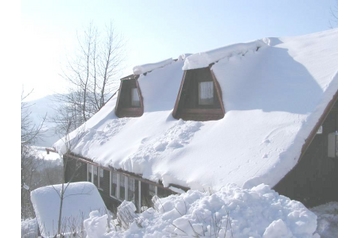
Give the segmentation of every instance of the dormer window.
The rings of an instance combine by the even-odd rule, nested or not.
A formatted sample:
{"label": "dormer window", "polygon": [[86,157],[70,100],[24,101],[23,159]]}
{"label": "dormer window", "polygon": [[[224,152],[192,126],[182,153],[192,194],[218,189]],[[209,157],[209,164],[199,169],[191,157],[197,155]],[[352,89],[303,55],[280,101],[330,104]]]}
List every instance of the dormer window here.
{"label": "dormer window", "polygon": [[198,93],[198,104],[201,105],[212,105],[214,102],[214,90],[213,81],[205,81],[203,82],[199,82]]}
{"label": "dormer window", "polygon": [[131,88],[131,105],[134,107],[139,107],[140,105],[140,101],[138,92],[137,88]]}
{"label": "dormer window", "polygon": [[140,88],[137,80],[139,76],[137,75],[131,75],[121,79],[121,84],[118,93],[117,101],[115,110],[115,114],[119,117],[140,117],[143,113],[143,97],[142,99]]}
{"label": "dormer window", "polygon": [[187,70],[185,71],[174,109],[172,114],[174,118],[178,119],[199,121],[218,120],[224,117],[224,109],[221,96],[221,91],[220,86],[215,77],[214,73],[211,71],[210,67]]}

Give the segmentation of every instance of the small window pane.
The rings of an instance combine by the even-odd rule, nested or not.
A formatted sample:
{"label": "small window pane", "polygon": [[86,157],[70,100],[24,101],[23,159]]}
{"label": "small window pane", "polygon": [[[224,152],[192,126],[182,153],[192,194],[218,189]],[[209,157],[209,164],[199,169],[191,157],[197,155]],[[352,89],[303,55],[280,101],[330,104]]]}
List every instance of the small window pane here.
{"label": "small window pane", "polygon": [[87,181],[92,182],[92,165],[91,164],[87,164]]}
{"label": "small window pane", "polygon": [[199,105],[212,105],[214,101],[213,81],[207,81],[205,82],[199,82]]}
{"label": "small window pane", "polygon": [[119,175],[115,172],[111,172],[111,196],[118,198],[118,184],[117,175]]}
{"label": "small window pane", "polygon": [[121,200],[124,200],[125,198],[125,176],[122,174],[120,174],[120,189],[119,191],[120,195],[119,195]]}
{"label": "small window pane", "polygon": [[327,134],[329,135],[328,136],[328,157],[333,158],[339,157],[338,156],[338,131]]}
{"label": "small window pane", "polygon": [[99,172],[99,186],[97,187],[102,188],[104,187],[104,170],[102,168],[98,168]]}
{"label": "small window pane", "polygon": [[98,188],[98,173],[97,169],[99,169],[95,166],[93,166],[93,181],[92,181]]}
{"label": "small window pane", "polygon": [[136,107],[140,106],[139,96],[137,88],[132,88],[131,91],[131,105]]}
{"label": "small window pane", "polygon": [[135,189],[135,180],[132,178],[128,177],[128,201],[134,201],[135,197],[134,199]]}
{"label": "small window pane", "polygon": [[152,198],[155,194],[156,196],[156,186],[152,184],[149,184],[149,194]]}

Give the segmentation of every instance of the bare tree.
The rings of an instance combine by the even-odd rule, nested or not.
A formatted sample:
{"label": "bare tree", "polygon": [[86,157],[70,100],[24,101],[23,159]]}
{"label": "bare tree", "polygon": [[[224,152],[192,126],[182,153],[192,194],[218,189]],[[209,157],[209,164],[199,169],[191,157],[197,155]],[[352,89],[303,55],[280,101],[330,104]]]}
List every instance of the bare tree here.
{"label": "bare tree", "polygon": [[330,8],[331,20],[329,21],[330,27],[331,28],[332,28],[338,27],[338,0],[334,0],[334,5]]}
{"label": "bare tree", "polygon": [[83,33],[77,36],[78,42],[78,49],[73,58],[67,60],[67,66],[60,75],[69,83],[68,93],[64,95],[59,95],[58,101],[61,102],[61,106],[58,110],[58,114],[52,120],[58,124],[59,132],[65,133],[68,125],[68,121],[72,121],[70,131],[78,127],[86,121],[99,110],[100,110],[119,87],[121,69],[124,58],[124,40],[115,31],[112,24],[106,28],[105,35],[101,34],[97,28],[91,23]]}
{"label": "bare tree", "polygon": [[[85,168],[87,171],[87,165],[79,161],[72,156],[74,151],[76,147],[81,141],[86,134],[86,122],[77,128],[73,131],[70,130],[72,123],[70,119],[67,123],[67,131],[66,135],[61,139],[62,143],[59,147],[57,151],[62,159],[63,163],[63,181],[60,185],[61,189],[57,190],[53,185],[53,188],[56,192],[59,198],[59,213],[57,223],[57,236],[64,237],[64,233],[70,222],[65,220],[69,218],[63,218],[63,206],[65,201],[67,197],[75,195],[82,195],[87,193],[82,191],[76,194],[65,194],[71,183],[75,182],[77,178],[76,177],[81,169]],[[73,230],[82,233],[76,235],[80,237],[84,237],[83,234],[84,230],[78,231],[78,224],[83,224],[83,218],[80,223],[72,221]],[[104,207],[105,213],[108,210]],[[108,226],[110,225],[108,222]],[[110,217],[107,218],[110,219]]]}
{"label": "bare tree", "polygon": [[25,102],[26,98],[33,92],[26,93],[22,89],[21,98],[21,218],[24,219],[29,218],[34,216],[34,212],[31,204],[30,197],[30,190],[41,184],[41,181],[37,177],[37,173],[36,169],[42,161],[37,158],[35,153],[31,146],[39,137],[43,133],[42,128],[43,124],[46,120],[46,116],[42,119],[40,124],[38,125],[31,120],[31,113],[30,108],[32,105]]}
{"label": "bare tree", "polygon": [[23,89],[22,91],[21,96],[21,144],[24,145],[28,145],[32,144],[38,140],[41,133],[42,134],[43,133],[42,128],[44,123],[46,119],[46,114],[43,119],[42,117],[41,124],[37,125],[32,121],[30,117],[31,115],[31,111],[29,110],[32,105],[26,102],[25,101],[28,96],[34,91],[32,89],[29,93],[25,93]]}
{"label": "bare tree", "polygon": [[[60,105],[57,109],[57,113],[51,121],[57,123],[56,133],[61,139],[63,143],[63,150],[58,152],[63,162],[63,181],[61,184],[61,189],[58,193],[60,202],[59,207],[59,216],[57,226],[57,234],[60,235],[63,229],[62,212],[64,201],[66,197],[65,193],[69,185],[75,181],[75,177],[79,170],[83,164],[74,159],[70,156],[76,146],[83,136],[85,131],[85,122],[106,104],[118,89],[120,82],[120,76],[122,64],[124,60],[124,46],[123,39],[117,35],[111,23],[106,29],[105,34],[101,34],[97,28],[91,23],[82,33],[77,35],[78,44],[78,48],[73,57],[67,60],[66,67],[60,75],[69,83],[68,93],[57,95],[57,101]],[[72,167],[70,173],[65,167]]]}
{"label": "bare tree", "polygon": [[[62,159],[64,168],[63,169],[63,181],[61,184],[61,189],[62,190],[58,191],[54,188],[54,189],[57,193],[59,197],[60,202],[59,207],[59,214],[57,226],[57,234],[60,235],[63,227],[62,221],[62,217],[63,203],[65,198],[66,198],[65,194],[68,187],[72,181],[78,170],[80,169],[81,165],[78,163],[74,163],[75,166],[74,171],[69,179],[66,179],[66,167],[69,166],[68,160],[65,160],[64,157],[66,154],[71,153],[72,149],[77,145],[83,134],[83,130],[79,129],[78,129],[71,134],[75,134],[73,139],[72,137],[71,139],[70,130],[72,124],[71,120],[67,121],[66,136],[62,139],[64,149],[62,151],[58,151]],[[84,124],[83,127],[81,128],[84,128]]]}

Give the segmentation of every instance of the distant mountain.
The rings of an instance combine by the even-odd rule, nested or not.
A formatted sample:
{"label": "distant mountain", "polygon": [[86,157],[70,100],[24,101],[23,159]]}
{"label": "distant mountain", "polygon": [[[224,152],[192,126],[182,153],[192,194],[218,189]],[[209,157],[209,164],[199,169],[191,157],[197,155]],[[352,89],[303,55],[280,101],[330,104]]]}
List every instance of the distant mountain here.
{"label": "distant mountain", "polygon": [[[44,117],[46,117],[42,128],[42,132],[38,140],[32,146],[47,147],[52,147],[53,144],[61,138],[56,132],[56,124],[51,121],[55,118],[59,108],[61,107],[61,103],[66,103],[64,102],[59,102],[58,98],[65,95],[63,94],[52,94],[35,100],[27,101],[28,105],[29,105],[28,109],[30,113],[30,118],[35,125],[40,125]],[[112,93],[105,96],[106,99],[108,99],[115,94]]]}
{"label": "distant mountain", "polygon": [[58,100],[55,99],[60,95],[58,94],[52,94],[54,95],[49,95],[39,99],[26,102],[31,106],[29,106],[30,118],[34,124],[38,125],[42,122],[44,117],[47,116],[42,127],[43,131],[40,136],[38,140],[34,144],[34,146],[47,147],[51,147],[53,143],[61,138],[55,133],[56,123],[51,122],[51,118],[55,117],[57,112],[56,108],[60,107]]}

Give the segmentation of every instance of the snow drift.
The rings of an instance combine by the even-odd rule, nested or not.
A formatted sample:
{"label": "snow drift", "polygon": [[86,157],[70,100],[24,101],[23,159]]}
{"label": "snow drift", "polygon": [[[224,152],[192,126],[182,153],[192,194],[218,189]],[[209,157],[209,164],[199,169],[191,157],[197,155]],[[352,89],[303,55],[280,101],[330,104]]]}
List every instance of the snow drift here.
{"label": "snow drift", "polygon": [[[155,199],[154,208],[150,208],[138,215],[127,229],[117,232],[113,230],[107,233],[102,227],[95,231],[90,230],[86,230],[88,237],[161,237],[246,237],[258,238],[297,237],[303,238],[314,237],[321,237],[315,233],[317,226],[317,216],[300,203],[278,194],[267,186],[262,184],[250,189],[243,189],[234,184],[229,184],[220,190],[212,194],[208,192],[202,192],[191,190],[180,195],[172,195],[165,198]],[[106,215],[102,216],[92,213],[91,217],[86,220],[85,223],[105,224]],[[99,235],[98,230],[104,231]],[[124,206],[129,206],[126,202]]]}

